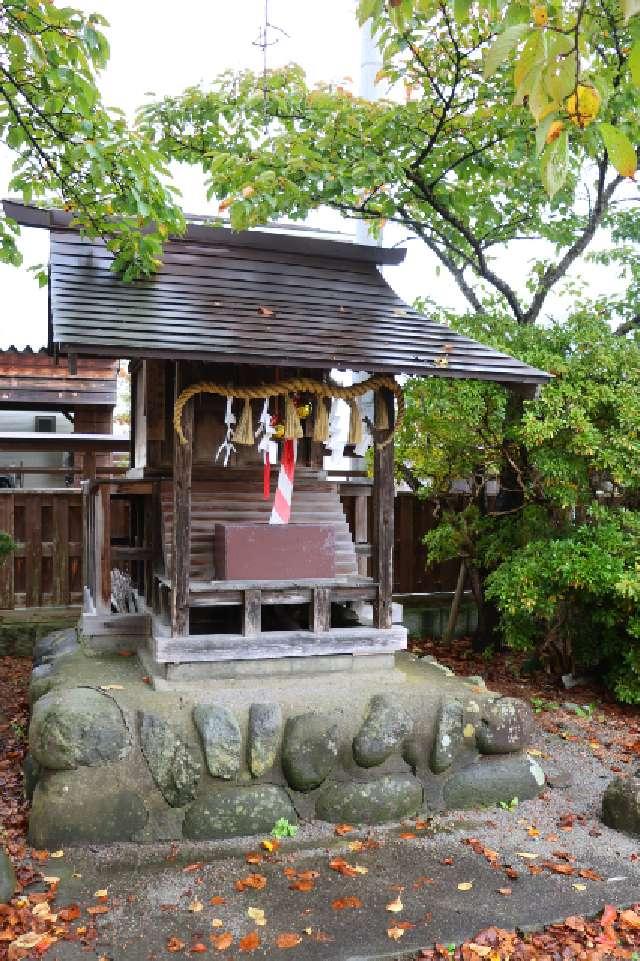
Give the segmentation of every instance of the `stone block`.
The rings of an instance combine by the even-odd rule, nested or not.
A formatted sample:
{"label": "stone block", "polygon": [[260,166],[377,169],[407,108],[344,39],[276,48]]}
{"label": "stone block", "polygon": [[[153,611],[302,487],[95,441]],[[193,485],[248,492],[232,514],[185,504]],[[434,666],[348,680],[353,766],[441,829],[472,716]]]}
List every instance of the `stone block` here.
{"label": "stone block", "polygon": [[58,657],[63,655],[77,652],[80,648],[75,628],[68,628],[52,632],[38,639],[34,645],[33,652],[34,663],[38,664],[53,660]]}
{"label": "stone block", "polygon": [[311,790],[321,785],[334,767],[338,754],[338,728],[329,715],[310,712],[289,718],[285,726],[282,757],[282,763],[285,776],[292,789],[303,792]]}
{"label": "stone block", "polygon": [[534,729],[534,717],[531,707],[521,699],[509,697],[502,697],[487,703],[483,709],[481,719],[476,731],[476,742],[479,750],[484,754],[505,754],[523,750],[530,744]]}
{"label": "stone block", "polygon": [[537,762],[525,754],[513,754],[500,757],[484,757],[454,774],[444,785],[444,802],[448,809],[466,809],[494,805],[501,801],[509,802],[516,796],[520,801],[534,798],[544,789],[545,779],[544,772]]}
{"label": "stone block", "polygon": [[14,869],[11,861],[5,851],[0,848],[0,904],[5,904],[11,899],[14,893],[16,885],[16,878]]}
{"label": "stone block", "polygon": [[110,696],[90,688],[77,687],[50,691],[37,700],[33,712],[29,733],[30,751],[35,760],[45,768],[56,770],[69,770],[80,765],[96,765],[124,757],[130,749],[130,737],[119,707]]}
{"label": "stone block", "polygon": [[69,772],[47,773],[40,779],[34,793],[29,825],[29,841],[37,848],[52,849],[69,845],[76,846],[91,843],[108,843],[137,840],[146,823],[147,814],[142,797],[134,791],[119,783],[109,766],[94,769],[84,768]]}
{"label": "stone block", "polygon": [[434,741],[431,752],[430,761],[431,770],[437,774],[443,773],[451,766],[457,754],[464,742],[464,711],[462,701],[456,698],[447,697],[442,700],[436,720]]}
{"label": "stone block", "polygon": [[201,774],[201,764],[183,738],[170,724],[160,717],[146,713],[140,712],[140,740],[142,751],[152,777],[167,803],[173,807],[182,807],[194,799]]}
{"label": "stone block", "polygon": [[640,771],[634,776],[625,778],[617,777],[610,782],[604,794],[602,804],[602,820],[607,826],[633,837],[640,837]]}
{"label": "stone block", "polygon": [[394,697],[380,694],[371,699],[367,716],[361,728],[353,740],[352,749],[355,762],[362,767],[368,768],[381,764],[394,753],[400,750],[404,741],[410,734],[413,728],[413,721],[410,715]]}
{"label": "stone block", "polygon": [[27,752],[23,762],[23,787],[26,800],[31,801],[37,784],[43,770],[40,764]]}
{"label": "stone block", "polygon": [[417,813],[423,805],[423,789],[419,780],[412,775],[404,774],[393,774],[365,781],[332,782],[324,787],[316,799],[316,815],[319,819],[335,823],[377,824],[397,820]]}
{"label": "stone block", "polygon": [[251,772],[254,777],[261,777],[274,766],[281,738],[283,721],[281,708],[279,704],[273,703],[254,703],[250,706],[248,729],[248,761]]}
{"label": "stone block", "polygon": [[220,785],[211,786],[187,809],[183,825],[183,837],[193,840],[218,839],[270,833],[279,818],[285,818],[291,823],[297,823],[296,814],[286,790],[278,786],[266,784],[233,787]]}
{"label": "stone block", "polygon": [[209,773],[214,777],[230,779],[239,772],[241,760],[241,733],[237,720],[227,708],[217,705],[196,705],[193,710],[193,719],[200,736]]}

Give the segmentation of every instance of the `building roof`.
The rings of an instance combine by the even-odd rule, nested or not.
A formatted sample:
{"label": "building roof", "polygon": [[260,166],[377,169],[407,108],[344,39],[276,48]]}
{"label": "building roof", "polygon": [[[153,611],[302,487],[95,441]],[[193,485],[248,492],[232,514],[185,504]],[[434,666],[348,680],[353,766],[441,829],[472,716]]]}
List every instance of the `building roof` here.
{"label": "building roof", "polygon": [[44,348],[36,351],[29,347],[22,350],[11,347],[6,350],[0,350],[0,409],[72,411],[84,406],[114,408],[117,402],[117,382],[118,362],[108,358],[80,357],[72,373],[66,358],[54,358]]}
{"label": "building roof", "polygon": [[102,242],[87,240],[69,227],[69,214],[5,204],[6,212],[24,224],[49,227],[51,234],[50,293],[50,336],[52,345],[61,352],[119,357],[187,358],[289,367],[315,367],[492,380],[508,383],[536,384],[548,380],[550,375],[464,336],[416,312],[397,296],[377,267],[402,262],[404,251],[260,231],[239,232],[192,223],[184,238],[167,243],[161,268],[154,277],[127,285],[110,271],[112,258]]}

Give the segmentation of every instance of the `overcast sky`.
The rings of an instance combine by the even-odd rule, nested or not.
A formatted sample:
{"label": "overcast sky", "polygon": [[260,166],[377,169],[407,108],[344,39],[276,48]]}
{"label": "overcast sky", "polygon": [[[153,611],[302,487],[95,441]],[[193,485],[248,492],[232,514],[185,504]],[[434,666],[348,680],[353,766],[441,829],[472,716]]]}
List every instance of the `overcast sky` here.
{"label": "overcast sky", "polygon": [[[180,4],[144,0],[77,0],[72,5],[103,13],[110,22],[111,61],[100,82],[106,102],[133,112],[150,90],[159,95],[176,92],[189,85],[209,81],[224,69],[260,68],[262,53],[255,45],[264,14],[264,0],[180,0]],[[269,0],[269,20],[289,36],[272,31],[271,39],[280,38],[267,52],[270,66],[296,61],[305,67],[312,80],[339,81],[351,76],[357,90],[360,56],[360,38],[354,14],[356,0],[325,0],[321,3],[306,3],[299,0]],[[28,264],[47,261],[48,232],[31,230],[23,232],[24,267],[18,270],[0,264],[0,346],[42,346],[46,341],[46,290],[40,290],[26,269]],[[419,295],[436,295],[438,300],[455,305],[461,303],[453,284],[444,274],[437,278],[431,260],[416,241],[411,241],[404,265],[389,270],[388,279],[404,299],[411,300]],[[176,182],[183,193],[183,208],[190,212],[215,212],[215,208],[207,204],[198,174],[194,170],[176,169]],[[524,277],[534,249],[523,244],[508,266],[510,278]],[[354,224],[331,215],[316,217],[316,224],[353,233]],[[6,197],[11,158],[0,146],[0,192]],[[597,286],[613,285],[612,279],[590,268],[590,275]],[[387,229],[384,242],[394,244],[406,237],[399,229]]]}

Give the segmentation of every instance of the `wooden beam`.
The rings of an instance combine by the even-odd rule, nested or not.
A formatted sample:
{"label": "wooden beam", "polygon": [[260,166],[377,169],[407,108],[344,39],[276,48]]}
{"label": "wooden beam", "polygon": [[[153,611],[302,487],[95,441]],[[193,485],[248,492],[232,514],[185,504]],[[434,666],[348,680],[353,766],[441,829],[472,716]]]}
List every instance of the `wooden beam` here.
{"label": "wooden beam", "polygon": [[[374,603],[374,626],[380,629],[390,629],[392,625],[393,563],[394,529],[394,444],[392,440],[382,448],[376,443],[374,453],[372,564],[372,574],[378,585],[377,597]],[[393,396],[386,388],[375,392],[374,407],[376,424],[384,422],[385,414],[390,428],[394,422]],[[375,436],[377,441],[384,439],[388,436],[388,430],[375,429]]]}
{"label": "wooden beam", "polygon": [[310,630],[315,633],[322,633],[330,630],[331,626],[331,589],[324,587],[315,587],[313,591],[310,613]]}
{"label": "wooden beam", "polygon": [[371,628],[340,628],[318,633],[307,631],[276,631],[263,633],[258,640],[248,645],[243,634],[221,634],[165,637],[155,634],[152,645],[154,659],[160,663],[171,662],[176,663],[239,660],[253,660],[265,658],[295,657],[325,654],[367,654],[392,653],[407,648],[407,633],[405,628],[396,626],[391,629],[382,631]]}
{"label": "wooden beam", "polygon": [[[191,485],[193,446],[193,403],[188,403],[183,412],[183,430],[186,440],[185,444],[180,443],[177,436],[174,440],[173,503],[173,551],[171,605],[171,618],[172,636],[189,634],[189,586],[191,551]],[[181,365],[179,360],[176,364],[175,379],[175,399],[186,385],[181,378]]]}
{"label": "wooden beam", "polygon": [[259,637],[261,630],[261,591],[258,589],[248,589],[243,592],[243,607],[242,630],[244,636],[248,638],[255,638]]}
{"label": "wooden beam", "polygon": [[97,608],[102,611],[109,611],[111,606],[111,488],[106,485],[101,487],[97,495],[101,510],[102,535],[100,547],[100,580],[96,586],[100,602]]}

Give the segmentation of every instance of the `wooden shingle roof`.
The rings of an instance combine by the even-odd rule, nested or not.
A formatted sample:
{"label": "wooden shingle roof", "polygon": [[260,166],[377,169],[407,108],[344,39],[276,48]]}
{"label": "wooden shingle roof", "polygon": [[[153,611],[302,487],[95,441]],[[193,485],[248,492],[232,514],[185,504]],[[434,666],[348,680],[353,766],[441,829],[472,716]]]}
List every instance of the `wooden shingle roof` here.
{"label": "wooden shingle roof", "polygon": [[59,213],[46,224],[51,231],[50,302],[52,344],[60,351],[128,358],[137,356],[212,360],[289,367],[315,367],[493,380],[506,383],[536,384],[549,380],[549,375],[426,318],[403,302],[384,279],[378,265],[399,263],[405,252],[264,231],[237,232],[192,224],[184,238],[167,243],[162,266],[153,278],[126,285],[110,269],[112,258],[102,243],[85,239],[62,223]]}

